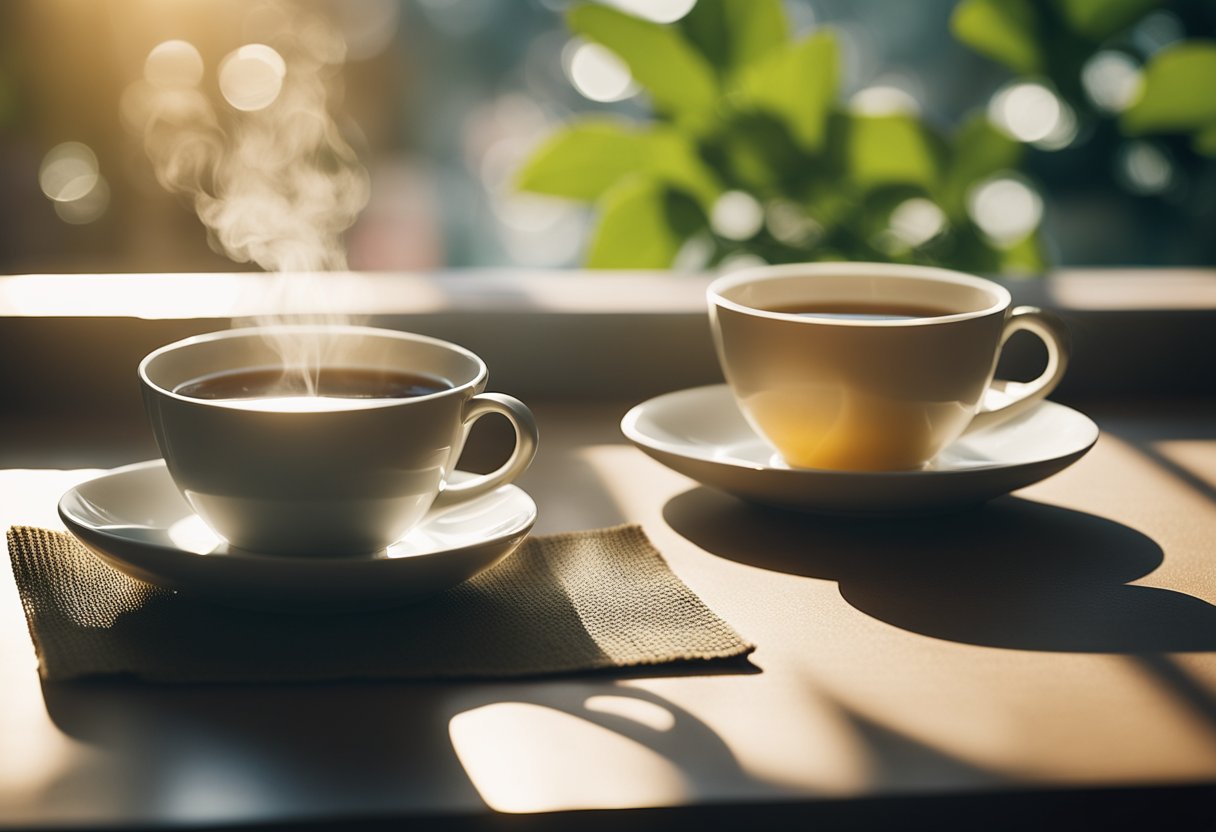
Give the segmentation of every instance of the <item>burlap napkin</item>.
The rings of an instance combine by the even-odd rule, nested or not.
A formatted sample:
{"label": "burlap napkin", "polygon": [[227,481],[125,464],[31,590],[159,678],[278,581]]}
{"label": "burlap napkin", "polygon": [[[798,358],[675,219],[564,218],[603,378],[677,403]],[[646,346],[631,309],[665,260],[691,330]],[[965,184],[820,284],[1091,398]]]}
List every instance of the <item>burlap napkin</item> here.
{"label": "burlap napkin", "polygon": [[746,655],[754,648],[701,602],[673,573],[638,526],[623,526],[609,529],[529,538],[512,556],[490,570],[438,596],[406,608],[370,613],[307,615],[252,612],[213,605],[133,579],[101,562],[68,535],[25,526],[9,529],[8,544],[13,570],[44,680],[125,674],[157,682],[313,681],[355,678],[502,678],[725,659]]}

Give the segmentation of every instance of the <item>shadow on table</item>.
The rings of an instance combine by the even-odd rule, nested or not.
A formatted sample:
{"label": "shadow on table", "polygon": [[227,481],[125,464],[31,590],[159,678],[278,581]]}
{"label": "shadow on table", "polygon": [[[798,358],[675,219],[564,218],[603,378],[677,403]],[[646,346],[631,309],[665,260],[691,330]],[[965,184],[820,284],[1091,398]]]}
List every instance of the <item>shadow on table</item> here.
{"label": "shadow on table", "polygon": [[1101,430],[1127,443],[1146,457],[1155,465],[1178,479],[1193,493],[1199,494],[1216,504],[1216,485],[1163,451],[1162,444],[1179,441],[1216,441],[1216,401],[1200,400],[1176,409],[1169,418],[1136,418],[1134,409],[1130,417],[1117,414],[1100,419]]}
{"label": "shadow on table", "polygon": [[838,582],[842,598],[861,612],[910,632],[963,643],[1026,650],[1136,654],[1216,650],[1216,607],[1194,596],[1167,589],[1127,584],[1154,571],[1163,562],[1163,550],[1149,537],[1124,525],[1091,514],[1008,497],[964,513],[916,519],[858,520],[811,516],[758,507],[706,488],[694,488],[669,500],[663,514],[670,527],[710,554],[763,568]]}
{"label": "shadow on table", "polygon": [[[776,800],[793,796],[789,788],[757,780],[743,770],[731,749],[708,724],[663,696],[608,680],[570,680],[486,684],[379,683],[296,685],[163,686],[117,680],[43,684],[47,713],[64,733],[105,751],[97,771],[80,770],[50,786],[66,805],[80,798],[95,802],[99,782],[109,781],[128,817],[133,807],[148,806],[151,820],[190,817],[206,823],[250,822],[254,818],[317,820],[325,818],[484,812],[510,787],[538,804],[511,806],[512,811],[540,811],[562,803],[564,788],[540,781],[547,769],[534,765],[562,747],[550,717],[534,742],[520,740],[519,709],[493,709],[520,704],[575,718],[625,738],[670,761],[692,793],[667,795],[672,802],[744,783]],[[590,777],[622,768],[606,760],[570,761]],[[459,718],[482,710],[488,715],[471,721],[476,731],[457,732]],[[630,715],[660,712],[661,722]],[[644,781],[632,787],[647,791]]]}
{"label": "shadow on table", "polygon": [[[745,770],[720,736],[698,718],[658,694],[610,682],[584,681],[461,686],[402,684],[239,686],[163,686],[101,681],[43,685],[46,706],[61,731],[98,749],[93,769],[79,767],[47,787],[60,807],[79,806],[82,816],[140,818],[142,824],[181,824],[249,830],[383,830],[405,828],[427,830],[632,830],[786,828],[1021,830],[1047,824],[1047,828],[1156,828],[1161,818],[1209,820],[1213,787],[1075,791],[1010,789],[1008,781],[845,711],[871,751],[875,776],[896,776],[894,793],[885,797],[812,795],[759,779]],[[672,798],[673,807],[505,814],[492,804],[493,788],[479,789],[477,767],[465,765],[452,727],[458,717],[482,707],[518,703],[538,706],[586,720],[663,756],[678,768],[687,791]],[[596,697],[618,697],[671,714],[670,726],[657,726],[591,707]],[[528,754],[518,754],[519,766],[503,781],[511,788],[533,786],[546,770],[530,771]],[[561,746],[547,733],[535,749],[543,754]],[[588,770],[622,770],[606,760],[589,760]],[[500,739],[485,735],[483,746]]]}

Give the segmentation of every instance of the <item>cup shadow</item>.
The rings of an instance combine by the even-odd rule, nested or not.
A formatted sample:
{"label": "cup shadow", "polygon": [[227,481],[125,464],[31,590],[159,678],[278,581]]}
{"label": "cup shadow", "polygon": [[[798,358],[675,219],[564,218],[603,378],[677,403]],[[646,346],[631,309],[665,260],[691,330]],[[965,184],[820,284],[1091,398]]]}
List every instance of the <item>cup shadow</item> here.
{"label": "cup shadow", "polygon": [[[633,741],[670,761],[693,783],[722,784],[753,780],[721,737],[698,717],[661,695],[606,679],[573,679],[552,683],[511,682],[473,684],[370,682],[355,684],[162,686],[107,680],[43,683],[43,696],[50,719],[67,735],[105,750],[110,761],[121,759],[128,799],[155,800],[170,787],[182,768],[231,770],[232,776],[248,780],[246,791],[207,809],[211,821],[246,822],[251,814],[283,812],[302,817],[314,812],[332,817],[394,816],[414,806],[439,806],[470,813],[486,807],[481,786],[462,761],[451,727],[457,716],[483,707],[517,702],[563,713]],[[644,705],[668,714],[670,725],[661,730],[624,715],[594,708],[597,696]],[[66,800],[87,790],[89,778],[104,775],[78,772],[48,786]],[[794,794],[782,785],[755,780],[758,787],[778,798]],[[520,750],[520,765],[526,765],[527,754]]]}
{"label": "cup shadow", "polygon": [[1180,591],[1128,584],[1153,572],[1164,560],[1164,551],[1151,538],[1127,526],[1087,513],[1008,496],[965,513],[912,519],[864,520],[811,516],[752,505],[702,486],[674,496],[664,507],[663,516],[671,528],[710,554],[766,569],[837,582],[843,599],[861,612],[909,632],[967,644],[1025,650],[1140,654],[1216,650],[1216,606]]}

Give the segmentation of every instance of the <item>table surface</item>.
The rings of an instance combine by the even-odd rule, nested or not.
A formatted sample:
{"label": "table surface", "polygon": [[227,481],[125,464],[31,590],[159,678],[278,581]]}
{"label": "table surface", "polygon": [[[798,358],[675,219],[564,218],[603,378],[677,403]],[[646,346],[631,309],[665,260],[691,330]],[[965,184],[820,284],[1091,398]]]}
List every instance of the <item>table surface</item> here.
{"label": "table surface", "polygon": [[[1104,434],[1090,455],[1058,476],[972,512],[920,520],[869,522],[818,519],[757,509],[671,472],[624,442],[616,425],[629,404],[539,404],[543,448],[522,483],[540,505],[539,533],[640,522],[679,577],[758,648],[744,671],[482,683],[389,683],[258,686],[156,686],[116,680],[43,685],[7,563],[0,571],[0,826],[274,823],[358,817],[444,816],[715,804],[806,804],[898,795],[961,795],[1013,791],[1216,782],[1216,406],[1183,402],[1088,407]],[[1,427],[0,523],[60,527],[53,508],[61,491],[103,468],[154,455],[146,435],[51,421]]]}

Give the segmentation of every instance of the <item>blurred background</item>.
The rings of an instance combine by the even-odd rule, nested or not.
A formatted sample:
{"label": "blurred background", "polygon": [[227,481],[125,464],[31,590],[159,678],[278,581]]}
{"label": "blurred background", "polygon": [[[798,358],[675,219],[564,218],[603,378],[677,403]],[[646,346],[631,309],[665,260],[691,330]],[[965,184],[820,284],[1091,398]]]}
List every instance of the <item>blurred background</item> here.
{"label": "blurred background", "polygon": [[[936,263],[989,272],[1034,273],[1049,265],[1216,265],[1216,3],[1206,0],[623,0],[582,4],[556,0],[337,0],[308,2],[221,0],[7,0],[0,4],[0,273],[214,271],[277,265],[226,242],[199,222],[199,192],[214,206],[252,177],[325,214],[334,199],[346,203],[326,227],[344,238],[350,268],[400,270],[497,266],[730,268],[742,264],[846,257]],[[317,170],[331,170],[352,148],[367,177],[311,195],[235,150],[258,117],[288,144],[262,153],[302,153]],[[290,145],[297,128],[268,119],[284,107],[295,72],[319,81],[334,132],[323,148]],[[182,183],[181,149],[192,141],[212,149]],[[180,130],[164,153],[154,132]]]}

